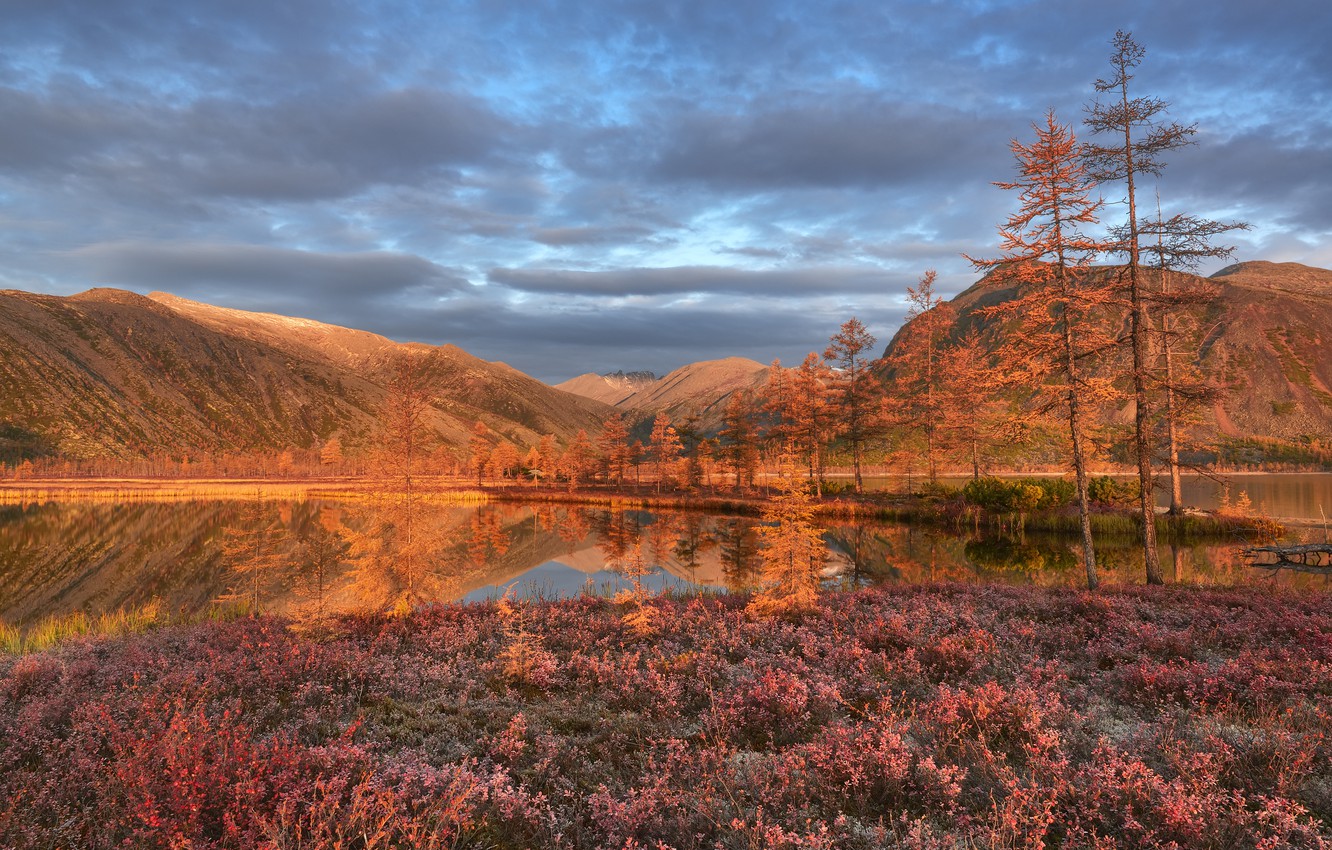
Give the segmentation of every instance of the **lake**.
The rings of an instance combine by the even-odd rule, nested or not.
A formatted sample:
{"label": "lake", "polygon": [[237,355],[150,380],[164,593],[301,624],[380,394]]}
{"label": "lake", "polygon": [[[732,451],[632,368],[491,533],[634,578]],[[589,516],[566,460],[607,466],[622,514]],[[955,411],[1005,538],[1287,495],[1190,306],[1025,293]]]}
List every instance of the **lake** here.
{"label": "lake", "polygon": [[[1233,504],[1246,494],[1255,511],[1275,517],[1321,522],[1325,516],[1332,516],[1332,473],[1232,473],[1213,477],[1194,474],[1182,476],[1182,497],[1186,505],[1205,510],[1214,510],[1228,501]],[[908,479],[901,476],[868,476],[864,476],[865,488],[898,492],[907,489]],[[1159,476],[1157,490],[1158,504],[1165,508],[1169,503],[1169,480]],[[971,479],[960,476],[941,476],[940,481],[950,487],[961,487]],[[923,478],[916,477],[909,479],[912,488],[918,488]],[[1116,475],[1126,479],[1134,476]]]}
{"label": "lake", "polygon": [[[291,613],[383,607],[408,590],[425,600],[481,600],[512,592],[524,597],[611,594],[628,586],[637,563],[649,589],[732,591],[753,588],[760,570],[757,519],[688,512],[653,512],[554,505],[429,506],[418,509],[407,559],[394,555],[379,530],[376,512],[359,501],[240,501],[128,503],[72,502],[0,506],[0,622],[18,625],[76,611],[97,614],[159,601],[172,612],[197,613],[219,604],[256,603],[261,610]],[[1020,538],[953,534],[940,529],[871,522],[825,525],[828,558],[824,579],[829,587],[943,581],[1080,586],[1084,576],[1069,539],[1028,534]],[[1327,587],[1327,575],[1252,568],[1241,555],[1241,541],[1161,547],[1161,560],[1171,582],[1224,586],[1251,584]],[[1100,540],[1097,560],[1106,583],[1141,583],[1142,559],[1132,540]],[[1305,529],[1305,539],[1321,539],[1322,529]],[[1269,498],[1256,485],[1250,499]]]}

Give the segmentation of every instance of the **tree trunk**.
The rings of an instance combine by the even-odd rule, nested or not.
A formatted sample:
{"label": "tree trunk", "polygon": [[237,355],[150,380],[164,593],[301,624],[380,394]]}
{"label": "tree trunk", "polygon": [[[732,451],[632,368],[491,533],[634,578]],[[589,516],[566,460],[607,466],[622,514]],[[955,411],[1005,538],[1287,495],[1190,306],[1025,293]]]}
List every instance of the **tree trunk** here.
{"label": "tree trunk", "polygon": [[1066,317],[1063,318],[1063,330],[1069,386],[1067,395],[1069,423],[1079,507],[1080,524],[1082,533],[1083,557],[1088,589],[1095,590],[1099,586],[1089,509],[1087,476],[1082,441],[1079,398],[1076,381],[1076,361],[1072,329]]}

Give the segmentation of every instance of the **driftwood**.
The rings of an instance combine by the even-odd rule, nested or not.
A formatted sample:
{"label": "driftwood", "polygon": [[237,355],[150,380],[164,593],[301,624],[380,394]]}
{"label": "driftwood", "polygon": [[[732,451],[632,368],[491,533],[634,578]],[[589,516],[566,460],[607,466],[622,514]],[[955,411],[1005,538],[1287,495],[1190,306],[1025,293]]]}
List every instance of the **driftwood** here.
{"label": "driftwood", "polygon": [[[1273,567],[1296,565],[1304,567],[1332,568],[1332,543],[1314,543],[1290,545],[1269,545],[1254,547],[1244,550],[1244,554],[1254,559],[1254,566]],[[1266,560],[1265,555],[1276,555],[1276,561]]]}

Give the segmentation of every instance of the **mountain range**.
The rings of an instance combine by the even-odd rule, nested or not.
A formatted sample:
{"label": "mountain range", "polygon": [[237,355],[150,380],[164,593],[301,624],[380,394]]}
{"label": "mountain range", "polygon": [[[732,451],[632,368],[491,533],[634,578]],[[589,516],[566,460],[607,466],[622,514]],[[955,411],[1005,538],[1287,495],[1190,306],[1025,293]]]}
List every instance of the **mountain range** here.
{"label": "mountain range", "polygon": [[[335,436],[351,450],[374,442],[391,360],[403,352],[433,353],[437,392],[429,423],[444,444],[461,453],[477,421],[519,446],[533,445],[545,433],[567,441],[580,429],[594,436],[616,411],[639,423],[663,411],[677,423],[694,414],[702,431],[716,431],[728,399],[739,390],[761,394],[772,367],[739,357],[688,364],[659,379],[651,373],[589,373],[551,387],[504,364],[479,359],[454,346],[395,342],[377,334],[296,318],[222,308],[163,293],[144,295],[116,289],[96,289],[66,297],[0,290],[0,463],[40,455],[125,459],[150,455],[269,451],[316,447]],[[1201,415],[1198,430],[1238,440],[1269,440],[1292,445],[1327,444],[1332,433],[1332,361],[1327,343],[1332,330],[1332,272],[1291,263],[1244,262],[1205,278],[1177,277],[1212,294],[1183,310],[1181,355],[1224,391]],[[976,326],[992,348],[1002,342],[1002,323],[987,320],[981,309],[1014,296],[1012,288],[987,277],[952,299],[957,331]],[[1132,409],[1120,402],[1101,412],[1106,418],[1130,422]],[[912,327],[908,322],[889,343],[885,356]]]}

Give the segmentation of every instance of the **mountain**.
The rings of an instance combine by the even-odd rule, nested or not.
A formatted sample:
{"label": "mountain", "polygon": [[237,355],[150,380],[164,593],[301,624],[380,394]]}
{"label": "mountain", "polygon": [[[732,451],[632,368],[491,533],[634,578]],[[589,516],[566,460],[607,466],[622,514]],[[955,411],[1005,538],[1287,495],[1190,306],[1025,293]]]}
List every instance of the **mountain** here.
{"label": "mountain", "polygon": [[614,406],[618,405],[638,391],[652,384],[657,380],[657,376],[649,371],[628,372],[619,371],[605,374],[586,373],[553,386],[558,389]]}
{"label": "mountain", "polygon": [[739,356],[716,360],[696,362],[682,367],[634,393],[615,406],[648,414],[665,413],[675,422],[692,413],[699,415],[704,430],[708,430],[711,423],[719,423],[727,401],[735,391],[761,388],[767,381],[768,366]]}
{"label": "mountain", "polygon": [[[1252,261],[1229,266],[1207,278],[1171,272],[1172,291],[1180,291],[1187,287],[1213,295],[1185,308],[1176,323],[1183,337],[1176,347],[1182,361],[1192,363],[1212,384],[1226,388],[1193,428],[1204,439],[1219,436],[1235,441],[1273,441],[1295,447],[1320,444],[1326,449],[1332,430],[1332,358],[1328,353],[1332,337],[1332,271],[1291,263]],[[970,327],[980,328],[982,340],[993,350],[1002,343],[1003,326],[979,313],[982,308],[1011,299],[1016,292],[991,274],[949,301],[957,315],[953,336]],[[1131,399],[1101,407],[1098,418],[1123,423],[1132,422]],[[911,332],[910,323],[898,331],[883,354],[887,359],[900,339]]]}
{"label": "mountain", "polygon": [[93,289],[70,298],[0,290],[0,460],[33,454],[126,458],[158,453],[244,452],[315,446],[336,434],[347,447],[370,444],[378,427],[377,415],[385,398],[386,367],[393,356],[403,351],[434,352],[438,392],[429,423],[447,446],[464,447],[477,420],[519,445],[531,444],[547,432],[566,439],[582,428],[594,433],[610,410],[600,403],[556,390],[503,364],[487,363],[453,346],[404,345],[370,333],[300,319],[220,308],[159,293],[149,297],[115,289]]}

